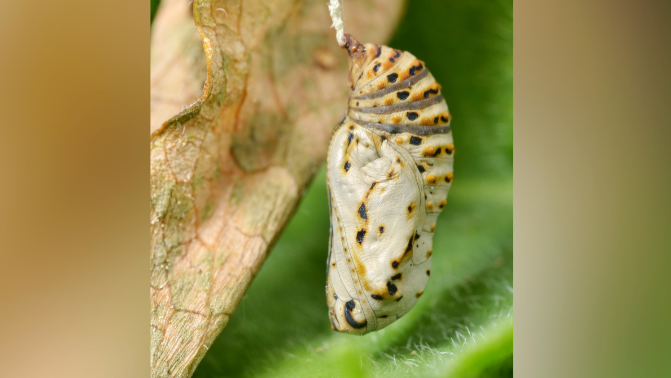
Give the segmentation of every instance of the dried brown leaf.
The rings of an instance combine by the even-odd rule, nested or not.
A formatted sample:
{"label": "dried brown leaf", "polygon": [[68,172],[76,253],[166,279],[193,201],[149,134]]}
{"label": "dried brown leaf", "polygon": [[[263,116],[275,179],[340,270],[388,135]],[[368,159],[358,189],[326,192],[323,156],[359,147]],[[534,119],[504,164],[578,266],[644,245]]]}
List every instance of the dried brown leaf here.
{"label": "dried brown leaf", "polygon": [[[324,159],[331,131],[345,113],[348,92],[346,51],[337,47],[325,0],[275,0],[195,1],[192,12],[185,0],[164,0],[156,19],[152,36],[151,189],[151,355],[152,377],[190,377],[209,347],[228,321],[273,244],[293,212],[305,188]],[[347,31],[364,41],[385,43],[397,23],[403,4],[402,0],[347,1],[344,8]],[[164,123],[185,104],[197,99],[200,92],[202,97]]]}

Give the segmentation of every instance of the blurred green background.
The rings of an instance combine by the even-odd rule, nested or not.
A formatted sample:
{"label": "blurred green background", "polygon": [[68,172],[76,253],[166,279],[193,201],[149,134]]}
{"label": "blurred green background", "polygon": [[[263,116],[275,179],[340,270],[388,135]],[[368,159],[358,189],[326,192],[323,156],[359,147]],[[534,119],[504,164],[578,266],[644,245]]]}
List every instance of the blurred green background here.
{"label": "blurred green background", "polygon": [[[512,377],[513,369],[513,250],[513,5],[512,1],[414,1],[407,3],[406,13],[389,46],[411,52],[425,63],[440,84],[453,117],[452,125],[456,148],[455,181],[435,231],[432,276],[424,295],[411,312],[387,328],[362,337],[336,333],[330,330],[325,297],[326,264],[329,222],[324,170],[318,174],[289,224],[228,324],[196,370],[194,377],[433,377]],[[159,1],[151,0],[153,18]]]}

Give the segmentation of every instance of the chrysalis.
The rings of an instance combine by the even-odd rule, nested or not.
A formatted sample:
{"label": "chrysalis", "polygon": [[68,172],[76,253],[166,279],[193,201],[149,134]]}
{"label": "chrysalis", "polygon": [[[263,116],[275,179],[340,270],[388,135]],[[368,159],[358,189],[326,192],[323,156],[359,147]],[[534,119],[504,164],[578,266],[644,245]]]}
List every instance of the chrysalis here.
{"label": "chrysalis", "polygon": [[350,67],[350,92],[348,114],[335,130],[330,143],[327,160],[327,184],[329,196],[331,231],[327,271],[327,300],[332,328],[337,331],[362,334],[383,328],[408,312],[422,295],[430,275],[433,234],[437,218],[445,205],[448,191],[452,183],[454,146],[450,126],[450,115],[439,85],[422,62],[409,53],[373,44],[360,45],[352,36],[346,35]]}

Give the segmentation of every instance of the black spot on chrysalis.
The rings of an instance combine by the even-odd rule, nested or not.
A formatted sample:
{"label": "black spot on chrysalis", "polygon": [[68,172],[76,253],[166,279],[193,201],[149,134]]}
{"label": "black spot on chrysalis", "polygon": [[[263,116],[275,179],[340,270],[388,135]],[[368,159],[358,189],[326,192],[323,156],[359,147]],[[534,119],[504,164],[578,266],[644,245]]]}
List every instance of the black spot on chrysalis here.
{"label": "black spot on chrysalis", "polygon": [[397,291],[397,287],[391,282],[387,282],[387,285],[388,291],[390,295],[394,295]]}
{"label": "black spot on chrysalis", "polygon": [[362,219],[367,220],[367,215],[366,208],[364,203],[362,203],[358,211],[359,214]]}
{"label": "black spot on chrysalis", "polygon": [[399,302],[403,297],[404,296],[400,296],[396,301],[397,302]]}
{"label": "black spot on chrysalis", "polygon": [[355,308],[355,304],[353,300],[349,300],[351,301],[347,302],[344,311],[344,313],[346,320],[349,324],[351,326],[358,329],[363,328],[366,326],[367,322],[362,323],[358,323],[355,321],[351,315],[351,311]]}
{"label": "black spot on chrysalis", "polygon": [[353,138],[353,133],[351,132],[349,133],[348,134],[348,138],[347,136],[348,143],[352,143],[351,142]]}
{"label": "black spot on chrysalis", "polygon": [[413,120],[417,119],[419,115],[418,114],[417,112],[407,112],[406,115],[409,120]]}
{"label": "black spot on chrysalis", "polygon": [[384,227],[382,226],[379,227],[379,232],[382,234],[384,231]]}
{"label": "black spot on chrysalis", "polygon": [[422,138],[417,137],[415,136],[411,136],[410,140],[410,144],[415,145],[420,145],[422,142]]}
{"label": "black spot on chrysalis", "polygon": [[425,99],[429,97],[430,94],[437,94],[438,92],[438,90],[432,89],[425,91],[423,95]]}
{"label": "black spot on chrysalis", "polygon": [[416,240],[420,238],[420,237],[421,236],[416,233],[414,237],[414,240]]}
{"label": "black spot on chrysalis", "polygon": [[375,294],[373,294],[370,296],[374,299],[379,300],[383,300],[383,297],[379,295]]}
{"label": "black spot on chrysalis", "polygon": [[424,173],[426,171],[425,168],[421,165],[417,165],[417,167],[420,173]]}
{"label": "black spot on chrysalis", "polygon": [[448,119],[446,117],[442,116],[440,118],[442,122],[448,122]]}
{"label": "black spot on chrysalis", "polygon": [[346,161],[344,165],[344,168],[346,172],[349,170],[351,165],[350,165],[349,161]]}
{"label": "black spot on chrysalis", "polygon": [[427,276],[430,276],[430,270],[427,270],[426,272]]}
{"label": "black spot on chrysalis", "polygon": [[421,70],[423,67],[423,65],[421,63],[417,66],[411,67],[409,71],[410,75],[413,76],[415,75],[417,71]]}
{"label": "black spot on chrysalis", "polygon": [[443,149],[439,147],[436,151],[435,154],[433,154],[434,157],[438,156],[441,152],[442,150]]}
{"label": "black spot on chrysalis", "polygon": [[367,231],[363,229],[359,231],[358,230],[356,238],[357,242],[361,245],[363,243],[366,232]]}
{"label": "black spot on chrysalis", "polygon": [[435,117],[434,120],[434,124],[437,124],[439,119],[439,117]]}
{"label": "black spot on chrysalis", "polygon": [[375,65],[373,69],[373,70],[376,74],[379,69],[381,65],[380,63],[379,63]]}
{"label": "black spot on chrysalis", "polygon": [[393,63],[394,61],[395,63],[395,59],[392,57],[393,58],[389,58],[389,61]]}
{"label": "black spot on chrysalis", "polygon": [[410,237],[409,241],[404,254],[407,253],[412,250],[412,247],[413,237]]}
{"label": "black spot on chrysalis", "polygon": [[380,57],[381,53],[382,50],[380,45],[376,45],[377,47],[377,53],[375,57],[376,58]]}
{"label": "black spot on chrysalis", "polygon": [[391,83],[392,83],[396,82],[398,78],[398,74],[397,73],[393,73],[387,76],[387,80]]}
{"label": "black spot on chrysalis", "polygon": [[399,91],[401,92],[397,92],[397,96],[400,100],[404,100],[408,98],[410,94],[408,91]]}
{"label": "black spot on chrysalis", "polygon": [[392,263],[392,267],[395,269],[398,268],[399,264],[397,261],[393,261]]}
{"label": "black spot on chrysalis", "polygon": [[397,274],[391,277],[392,280],[397,280],[401,278],[402,274],[400,273]]}
{"label": "black spot on chrysalis", "polygon": [[389,316],[387,315],[383,315],[379,316],[379,318],[386,318]]}

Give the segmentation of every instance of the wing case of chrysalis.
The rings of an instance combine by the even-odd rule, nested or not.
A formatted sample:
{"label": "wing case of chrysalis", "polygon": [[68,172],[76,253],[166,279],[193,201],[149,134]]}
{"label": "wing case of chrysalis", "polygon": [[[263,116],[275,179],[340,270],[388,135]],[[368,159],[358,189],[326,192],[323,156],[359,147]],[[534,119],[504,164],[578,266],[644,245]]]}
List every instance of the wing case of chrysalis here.
{"label": "wing case of chrysalis", "polygon": [[363,334],[384,328],[408,312],[420,298],[430,277],[432,242],[438,216],[446,204],[447,195],[452,183],[454,146],[450,126],[451,117],[439,85],[422,62],[409,53],[374,44],[359,44],[351,35],[345,34],[350,66],[349,78],[350,92],[348,114],[335,130],[330,143],[327,159],[327,179],[331,224],[327,273],[327,301],[332,328],[337,331]]}

